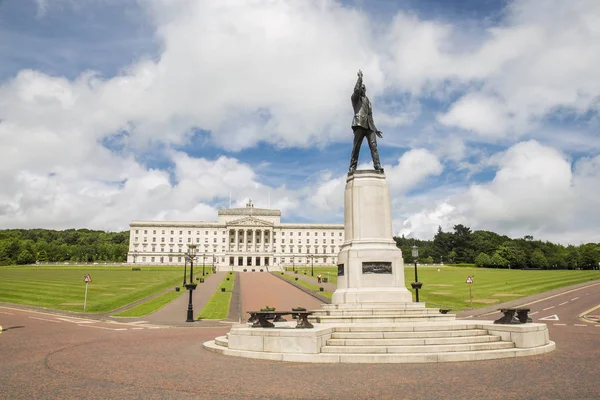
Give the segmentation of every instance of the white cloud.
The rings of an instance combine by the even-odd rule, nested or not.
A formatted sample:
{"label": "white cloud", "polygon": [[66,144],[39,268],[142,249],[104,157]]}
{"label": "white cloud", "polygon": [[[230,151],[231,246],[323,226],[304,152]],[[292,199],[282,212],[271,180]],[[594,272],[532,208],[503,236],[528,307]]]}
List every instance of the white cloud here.
{"label": "white cloud", "polygon": [[[598,110],[600,90],[600,4],[596,1],[519,0],[509,3],[502,25],[480,30],[480,35],[466,44],[462,25],[421,19],[399,11],[388,24],[375,28],[368,15],[334,1],[141,1],[156,28],[162,51],[155,59],[138,59],[111,78],[89,71],[72,80],[26,69],[0,85],[0,225],[124,229],[130,219],[215,219],[217,207],[225,206],[230,193],[238,205],[250,196],[258,206],[280,207],[290,217],[316,220],[341,216],[344,180],[337,172],[315,171],[303,187],[268,186],[257,172],[260,168],[231,157],[193,157],[172,148],[184,148],[195,129],[208,130],[213,146],[240,152],[265,141],[277,147],[321,147],[341,141],[350,149],[350,95],[358,67],[363,69],[379,127],[394,128],[412,123],[422,114],[429,99],[445,105],[436,111],[439,123],[455,128],[456,134],[436,131],[429,137],[405,128],[401,139],[411,147],[394,164],[385,166],[393,198],[397,229],[429,238],[439,224],[467,223],[479,228],[517,234],[536,233],[558,238],[589,233],[598,222],[598,156],[588,151],[598,144],[588,131],[544,129],[546,117],[559,111],[573,118]],[[465,181],[459,194],[455,186],[429,189],[417,196],[406,194],[450,166],[476,171],[491,165],[498,169],[492,181],[476,183]],[[161,156],[172,169],[150,170],[139,161],[140,154],[154,148],[166,149]],[[511,148],[489,157],[476,144],[491,141]],[[114,134],[122,150],[111,152],[100,143]],[[568,149],[587,152],[572,167]],[[37,0],[38,11],[43,14],[54,1]],[[464,160],[474,154],[481,158],[472,164]],[[525,137],[539,140],[515,143]]]}

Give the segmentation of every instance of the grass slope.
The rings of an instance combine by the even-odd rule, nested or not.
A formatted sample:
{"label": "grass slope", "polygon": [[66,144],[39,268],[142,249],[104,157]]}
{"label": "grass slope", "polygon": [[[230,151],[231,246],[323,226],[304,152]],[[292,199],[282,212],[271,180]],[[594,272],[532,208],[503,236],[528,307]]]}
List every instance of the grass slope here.
{"label": "grass slope", "polygon": [[[226,319],[228,315],[231,298],[231,291],[233,288],[236,274],[228,274],[223,279],[218,289],[209,300],[198,316],[199,319],[206,319],[219,320]],[[226,291],[222,293],[221,288],[225,288]]]}
{"label": "grass slope", "polygon": [[141,317],[150,314],[168,304],[185,292],[182,291],[178,292],[172,291],[174,292],[167,292],[150,300],[136,306],[130,309],[117,314],[111,315],[117,317]]}
{"label": "grass slope", "polygon": [[84,275],[90,273],[92,280],[88,287],[87,307],[86,311],[99,313],[111,311],[171,287],[181,284],[183,273],[179,267],[142,267],[142,271],[133,271],[128,267],[75,267],[52,266],[48,267],[0,267],[0,301],[17,304],[24,304],[71,311],[83,312],[83,306],[85,287],[83,280]]}

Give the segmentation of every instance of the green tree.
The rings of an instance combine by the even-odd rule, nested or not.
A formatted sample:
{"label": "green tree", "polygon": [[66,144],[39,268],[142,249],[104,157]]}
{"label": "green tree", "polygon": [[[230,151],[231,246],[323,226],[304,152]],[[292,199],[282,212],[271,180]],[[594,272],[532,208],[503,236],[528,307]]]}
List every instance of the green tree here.
{"label": "green tree", "polygon": [[31,264],[35,262],[35,258],[31,252],[27,250],[23,250],[19,255],[17,259],[17,264],[22,265],[27,264]]}
{"label": "green tree", "polygon": [[491,264],[491,258],[485,253],[478,253],[480,254],[476,257],[475,262],[476,266],[481,268],[490,266]]}
{"label": "green tree", "polygon": [[506,268],[509,266],[509,262],[505,259],[497,252],[491,257],[490,264],[491,266],[495,268]]}
{"label": "green tree", "polygon": [[530,259],[530,265],[535,268],[544,268],[544,269],[548,267],[548,263],[546,258],[544,254],[540,249],[537,249],[532,252]]}
{"label": "green tree", "polygon": [[512,241],[509,241],[502,244],[498,250],[499,255],[507,261],[509,268],[521,268],[525,266],[527,261],[525,252],[519,247],[517,243]]}

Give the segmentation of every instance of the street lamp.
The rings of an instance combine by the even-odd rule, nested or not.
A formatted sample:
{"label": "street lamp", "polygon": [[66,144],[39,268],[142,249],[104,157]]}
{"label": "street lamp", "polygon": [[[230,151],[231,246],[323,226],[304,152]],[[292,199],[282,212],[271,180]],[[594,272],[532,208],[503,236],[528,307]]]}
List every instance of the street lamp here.
{"label": "street lamp", "polygon": [[190,276],[189,283],[185,285],[186,288],[189,292],[189,299],[186,322],[194,322],[193,313],[193,308],[192,297],[193,291],[196,288],[197,284],[193,282],[193,264],[194,258],[196,254],[196,246],[197,245],[193,244],[188,245],[188,250],[186,255],[190,261]]}
{"label": "street lamp", "polygon": [[135,250],[132,252],[133,260],[134,265],[136,262],[137,252]]}
{"label": "street lamp", "polygon": [[206,253],[204,253],[203,256],[203,266],[202,275],[204,278],[205,274],[205,261]]}
{"label": "street lamp", "polygon": [[415,282],[411,283],[412,288],[415,289],[416,297],[416,302],[419,302],[419,289],[421,289],[422,285],[422,283],[418,281],[417,267],[418,253],[418,248],[415,244],[412,248],[412,256],[414,261],[415,277]]}
{"label": "street lamp", "polygon": [[313,263],[314,255],[311,254],[310,256],[311,260],[311,276],[315,277],[314,276],[314,267]]}

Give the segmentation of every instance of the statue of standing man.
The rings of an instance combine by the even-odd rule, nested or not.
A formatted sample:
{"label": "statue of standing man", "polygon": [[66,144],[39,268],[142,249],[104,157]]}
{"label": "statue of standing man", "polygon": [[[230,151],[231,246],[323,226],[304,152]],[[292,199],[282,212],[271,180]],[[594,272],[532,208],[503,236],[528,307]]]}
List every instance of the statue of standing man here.
{"label": "statue of standing man", "polygon": [[352,123],[352,128],[354,132],[354,139],[350,163],[349,174],[353,174],[356,169],[358,161],[360,149],[363,140],[366,136],[368,142],[375,170],[379,172],[384,172],[381,166],[377,147],[376,136],[382,137],[382,132],[378,130],[375,126],[372,113],[372,108],[371,103],[366,95],[366,88],[362,81],[363,73],[359,69],[358,77],[351,100],[354,111],[354,117]]}

